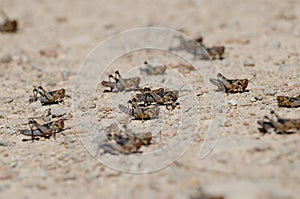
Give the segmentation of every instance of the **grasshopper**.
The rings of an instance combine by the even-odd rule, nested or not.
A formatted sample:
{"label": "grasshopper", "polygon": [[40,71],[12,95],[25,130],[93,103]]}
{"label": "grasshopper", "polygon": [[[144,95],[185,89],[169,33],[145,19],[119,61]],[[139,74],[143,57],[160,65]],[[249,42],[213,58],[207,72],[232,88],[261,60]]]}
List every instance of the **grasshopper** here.
{"label": "grasshopper", "polygon": [[[56,104],[62,102],[63,102],[63,98],[65,97],[65,89],[61,89],[52,91],[49,92],[45,91],[43,87],[39,86],[39,87],[33,89],[33,92],[34,96],[30,98],[30,102],[40,101],[42,105],[47,105]],[[38,98],[38,94],[40,95]]]}
{"label": "grasshopper", "polygon": [[134,95],[131,100],[133,99],[137,102],[143,102],[145,106],[149,105],[154,103],[160,105],[166,105],[167,109],[175,109],[173,108],[180,104],[179,103],[175,103],[179,96],[179,92],[180,91],[176,90],[173,91],[162,88],[160,88],[152,90],[148,87],[143,88],[138,90],[142,93]]}
{"label": "grasshopper", "polygon": [[258,123],[261,127],[260,126],[259,131],[265,134],[265,133],[269,133],[267,132],[272,129],[278,134],[291,134],[296,132],[294,131],[299,131],[300,129],[300,119],[285,119],[281,118],[273,111],[270,112],[272,113],[270,114],[275,115],[276,119],[274,120],[268,117],[269,116],[264,116],[264,118],[263,120],[259,120]]}
{"label": "grasshopper", "polygon": [[158,118],[160,110],[159,107],[155,106],[156,105],[152,106],[142,107],[138,105],[137,101],[134,99],[130,100],[129,99],[128,103],[131,104],[131,108],[125,106],[121,104],[119,104],[119,109],[123,112],[133,117],[138,120],[146,120],[151,119]]}
{"label": "grasshopper", "polygon": [[208,47],[203,44],[203,38],[201,37],[197,38],[194,40],[186,40],[181,36],[179,36],[180,44],[179,46],[169,48],[169,50],[179,51],[183,51],[184,50],[193,55],[194,55],[194,59],[197,57],[201,58],[199,59],[209,60],[210,58],[214,60],[215,59],[223,59],[223,55],[225,51],[225,47],[223,46],[218,46]]}
{"label": "grasshopper", "polygon": [[210,56],[211,56],[213,60],[217,59],[221,59],[219,60],[223,59],[223,55],[225,51],[225,47],[223,46],[213,46],[209,48],[205,48]]}
{"label": "grasshopper", "polygon": [[213,85],[218,86],[218,90],[220,91],[224,91],[227,93],[232,93],[243,92],[247,91],[246,89],[248,85],[249,81],[248,79],[228,79],[225,77],[220,73],[218,73],[217,76],[218,79],[210,78],[210,81]]}
{"label": "grasshopper", "polygon": [[281,107],[295,108],[300,107],[300,95],[296,97],[279,96],[277,98],[278,106]]}
{"label": "grasshopper", "polygon": [[[56,121],[54,121],[44,124],[43,125],[38,123],[36,120],[32,119],[31,119],[28,124],[30,125],[30,129],[20,130],[20,133],[26,136],[31,136],[33,142],[35,139],[35,137],[39,137],[50,138],[51,136],[51,134],[56,141],[56,139],[55,134],[62,131],[64,127],[64,119],[60,119]],[[34,127],[36,128],[33,128]]]}
{"label": "grasshopper", "polygon": [[[106,87],[108,87],[111,89],[109,90],[105,90],[105,92],[111,92],[115,89],[118,93],[118,91],[130,90],[134,90],[138,89],[139,85],[141,79],[139,77],[129,78],[122,78],[119,72],[120,71],[115,71],[115,76],[111,75],[109,75],[109,81],[102,81],[101,84]],[[116,82],[112,82],[111,80],[112,79]]]}
{"label": "grasshopper", "polygon": [[145,60],[144,65],[147,67],[145,68],[140,68],[141,73],[144,74],[142,73],[149,75],[157,75],[164,74],[166,70],[167,66],[162,64],[158,65],[155,65],[151,64],[146,61]]}
{"label": "grasshopper", "polygon": [[16,32],[18,28],[18,24],[16,20],[13,20],[9,19],[9,18],[3,10],[1,10],[1,14],[4,19],[4,23],[0,25],[0,32],[13,33],[15,33]]}
{"label": "grasshopper", "polygon": [[138,153],[142,145],[147,146],[151,144],[152,137],[152,133],[144,133],[141,135],[134,134],[127,130],[125,126],[125,131],[121,130],[116,124],[112,124],[107,127],[106,126],[107,136],[108,140],[104,142],[100,143],[98,147],[103,149],[104,153],[107,152],[116,155],[122,153],[120,154],[125,154]]}

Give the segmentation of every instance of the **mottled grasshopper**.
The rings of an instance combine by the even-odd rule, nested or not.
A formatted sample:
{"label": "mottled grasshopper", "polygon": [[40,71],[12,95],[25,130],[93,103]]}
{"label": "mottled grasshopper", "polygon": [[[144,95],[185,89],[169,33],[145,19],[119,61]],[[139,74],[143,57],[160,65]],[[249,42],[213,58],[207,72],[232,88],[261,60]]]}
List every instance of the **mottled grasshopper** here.
{"label": "mottled grasshopper", "polygon": [[290,134],[295,133],[295,132],[300,130],[300,119],[285,119],[281,118],[273,111],[270,112],[272,113],[270,114],[275,115],[276,119],[272,119],[267,116],[264,116],[263,120],[259,120],[258,123],[261,127],[259,129],[260,132],[265,133],[269,133],[270,130],[274,130],[277,134]]}
{"label": "mottled grasshopper", "polygon": [[249,80],[247,79],[228,79],[225,77],[220,73],[218,73],[217,76],[218,79],[210,78],[210,81],[213,85],[218,86],[218,90],[220,91],[224,91],[227,93],[232,93],[243,92],[247,91],[246,89],[248,85]]}
{"label": "mottled grasshopper", "polygon": [[125,106],[121,104],[119,104],[119,109],[123,112],[133,117],[138,120],[145,120],[154,119],[159,117],[159,113],[160,111],[159,107],[155,106],[155,105],[144,107],[138,105],[135,99],[131,99],[133,100],[129,100],[128,103],[131,104],[131,108]]}
{"label": "mottled grasshopper", "polygon": [[206,47],[203,43],[203,38],[201,37],[197,38],[194,40],[186,40],[181,36],[179,36],[180,43],[179,46],[169,48],[169,50],[179,51],[183,51],[184,50],[193,55],[194,55],[194,58],[198,58],[206,60],[213,59],[223,59],[223,55],[225,51],[225,47],[224,46],[220,46]]}
{"label": "mottled grasshopper", "polygon": [[[65,97],[65,89],[61,89],[52,91],[49,92],[45,91],[43,87],[40,86],[33,89],[33,97],[30,98],[29,101],[30,102],[40,101],[42,105],[46,105],[57,104],[61,102],[63,102],[63,98]],[[39,95],[41,96],[38,96]]]}
{"label": "mottled grasshopper", "polygon": [[20,130],[19,129],[20,133],[26,136],[31,136],[33,142],[33,140],[37,137],[39,137],[50,138],[52,135],[54,139],[56,139],[55,134],[59,132],[63,131],[64,125],[64,119],[58,119],[60,120],[50,122],[45,124],[41,124],[36,121],[37,120],[31,119],[29,122],[30,129]]}
{"label": "mottled grasshopper", "polygon": [[0,32],[13,33],[15,33],[16,32],[18,28],[18,24],[16,20],[13,20],[9,19],[9,18],[3,10],[1,10],[1,14],[4,19],[4,23],[0,25]]}
{"label": "mottled grasshopper", "polygon": [[[115,71],[115,76],[111,75],[109,75],[109,81],[102,81],[101,84],[106,87],[108,87],[111,89],[109,90],[105,90],[105,92],[111,92],[114,90],[118,91],[131,90],[135,90],[139,88],[139,84],[141,79],[139,77],[129,78],[122,78],[119,72],[120,71]],[[110,80],[113,79],[114,81],[114,82]]]}
{"label": "mottled grasshopper", "polygon": [[151,104],[166,105],[167,108],[170,109],[175,109],[173,108],[180,104],[179,103],[175,103],[179,96],[179,91],[177,90],[173,90],[173,91],[168,89],[160,88],[152,90],[152,89],[148,87],[145,87],[138,90],[142,93],[138,93],[136,94],[131,98],[133,99],[138,103],[143,103],[145,107]]}
{"label": "mottled grasshopper", "polygon": [[106,132],[107,140],[104,141],[99,144],[98,147],[103,150],[103,153],[108,153],[116,155],[119,154],[123,154],[140,153],[139,149],[140,149],[142,145],[147,146],[151,144],[152,137],[152,133],[148,133],[136,134],[131,132],[125,127],[125,131],[121,130],[116,124],[112,124],[105,128]]}
{"label": "mottled grasshopper", "polygon": [[163,64],[159,64],[157,65],[151,64],[146,61],[145,60],[144,65],[147,67],[143,68],[140,68],[140,70],[142,74],[153,75],[157,75],[164,74],[166,70],[167,66]]}
{"label": "mottled grasshopper", "polygon": [[279,96],[277,98],[278,106],[280,107],[295,108],[300,107],[300,95],[296,97]]}

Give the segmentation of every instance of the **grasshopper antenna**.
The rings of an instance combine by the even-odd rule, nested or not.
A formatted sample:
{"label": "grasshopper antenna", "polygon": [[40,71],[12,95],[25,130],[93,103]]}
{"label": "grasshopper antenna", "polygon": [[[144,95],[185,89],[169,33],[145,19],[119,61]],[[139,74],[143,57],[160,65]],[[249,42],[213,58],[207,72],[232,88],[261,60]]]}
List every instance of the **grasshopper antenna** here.
{"label": "grasshopper antenna", "polygon": [[254,85],[257,85],[255,84],[257,83],[252,80],[256,78],[256,74],[253,74],[252,76],[248,81]]}
{"label": "grasshopper antenna", "polygon": [[0,10],[1,14],[6,21],[10,19],[9,18],[5,12],[1,9],[1,12]]}

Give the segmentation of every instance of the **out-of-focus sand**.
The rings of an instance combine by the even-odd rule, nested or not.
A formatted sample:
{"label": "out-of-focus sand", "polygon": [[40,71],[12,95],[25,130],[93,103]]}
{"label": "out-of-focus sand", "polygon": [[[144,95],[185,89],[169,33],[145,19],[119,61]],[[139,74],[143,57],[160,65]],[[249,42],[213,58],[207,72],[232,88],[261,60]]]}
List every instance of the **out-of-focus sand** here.
{"label": "out-of-focus sand", "polygon": [[[190,198],[201,187],[205,192],[231,199],[252,198],[298,198],[300,179],[300,134],[286,135],[260,135],[256,121],[273,110],[283,117],[299,118],[299,109],[290,109],[278,108],[274,96],[265,96],[262,91],[271,88],[278,92],[275,95],[299,95],[300,73],[300,2],[296,0],[250,1],[228,0],[191,0],[181,1],[177,0],[155,1],[138,0],[125,2],[117,1],[46,1],[38,0],[20,1],[0,0],[1,8],[12,18],[16,18],[20,24],[20,30],[15,34],[0,34],[0,57],[11,55],[13,59],[10,63],[0,62],[1,95],[0,107],[0,198],[161,198]],[[225,110],[226,118],[222,134],[212,153],[204,159],[198,159],[198,154],[203,136],[200,129],[199,137],[183,156],[173,164],[166,168],[149,174],[136,175],[123,173],[113,170],[98,162],[88,153],[75,133],[74,121],[71,117],[67,122],[66,136],[57,135],[57,141],[51,140],[32,142],[22,142],[23,135],[16,135],[16,129],[27,127],[22,124],[27,122],[30,115],[37,115],[46,109],[40,108],[36,113],[26,101],[31,93],[33,85],[42,85],[49,89],[67,88],[67,92],[71,97],[77,71],[87,55],[96,45],[114,34],[125,30],[153,26],[182,30],[191,37],[202,35],[207,45],[222,45],[226,47],[225,59],[214,61],[217,71],[222,72],[225,76],[235,78],[250,78],[255,77],[249,85],[250,92],[225,96],[227,100],[235,100],[239,104],[235,107],[228,106]],[[72,114],[72,99],[67,98],[64,105],[54,105],[54,110]],[[100,104],[103,97],[112,95],[100,92],[96,102]],[[246,61],[254,62],[256,66],[250,67],[243,66]],[[262,101],[251,102],[250,98],[263,96]],[[40,50],[45,50],[50,54],[46,56],[40,55]],[[205,105],[207,98],[198,97]],[[122,66],[123,71],[130,66]],[[106,50],[114,52],[114,48]]]}

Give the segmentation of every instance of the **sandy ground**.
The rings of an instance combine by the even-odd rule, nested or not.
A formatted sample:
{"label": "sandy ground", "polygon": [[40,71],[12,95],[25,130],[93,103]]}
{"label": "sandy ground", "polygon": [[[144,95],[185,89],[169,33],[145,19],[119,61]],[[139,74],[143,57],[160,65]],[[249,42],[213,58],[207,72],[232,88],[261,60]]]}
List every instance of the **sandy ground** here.
{"label": "sandy ground", "polygon": [[[1,83],[0,114],[0,198],[159,198],[200,198],[200,188],[206,193],[231,199],[239,198],[299,198],[300,170],[300,141],[299,134],[285,135],[263,135],[259,133],[256,121],[273,110],[283,117],[296,118],[300,115],[298,109],[278,108],[275,97],[264,95],[263,89],[272,89],[276,92],[274,96],[283,94],[293,96],[299,94],[300,72],[300,2],[296,0],[249,1],[227,0],[146,1],[140,0],[123,2],[119,1],[42,1],[38,0],[20,1],[0,0],[1,7],[10,17],[19,20],[20,30],[15,34],[0,34],[0,70]],[[28,118],[44,114],[47,108],[31,105],[27,102],[34,85],[42,85],[48,89],[65,88],[68,95],[72,97],[77,72],[88,54],[96,45],[116,33],[129,29],[150,26],[155,26],[181,30],[191,37],[202,35],[208,45],[226,45],[225,59],[212,61],[218,71],[229,77],[250,78],[255,77],[249,85],[250,92],[225,96],[226,103],[231,100],[237,102],[237,106],[226,106],[223,111],[225,118],[221,136],[213,151],[205,159],[199,159],[199,150],[205,136],[205,129],[209,124],[210,115],[203,116],[211,110],[204,104],[211,105],[209,99],[203,95],[196,98],[202,106],[198,111],[201,116],[200,128],[193,144],[180,158],[166,168],[146,174],[137,174],[125,173],[112,169],[98,161],[89,153],[80,136],[81,130],[75,128],[77,121],[73,118],[72,98],[66,98],[65,103],[51,106],[52,112],[68,114],[65,135],[57,134],[57,142],[52,139],[30,142],[22,142],[23,136],[17,133],[18,128],[26,128]],[[103,93],[103,88],[99,87],[96,92],[97,97],[87,96],[90,101],[83,108],[96,110],[97,118],[101,127],[106,125],[107,121],[122,121],[130,118],[117,110],[113,102],[112,113],[101,112],[102,108],[109,108],[106,102],[126,94]],[[141,52],[119,60],[122,65],[119,69],[125,72],[130,69],[130,64],[140,65],[147,59],[165,60],[158,58],[163,53],[151,52]],[[179,89],[180,85],[167,69],[166,80],[158,80],[175,89]],[[197,77],[195,73],[187,71],[185,78],[192,79],[196,94],[206,89],[204,86],[197,86]],[[161,111],[161,117],[170,122],[177,120],[176,111],[171,113]],[[141,129],[149,129],[153,123],[130,121],[135,125],[140,125]],[[106,75],[118,67],[114,64],[100,79],[107,79]],[[166,131],[163,135],[166,142],[173,132]],[[262,95],[262,100],[254,101],[250,99]],[[255,66],[245,67],[244,62],[251,62]],[[47,55],[41,55],[40,50],[47,51]],[[11,56],[12,60],[7,63],[6,56]],[[123,156],[119,159],[126,160],[130,156]],[[115,52],[113,46],[107,52]],[[192,116],[187,122],[194,123]],[[154,140],[153,148],[158,141]],[[183,108],[185,102],[181,100]]]}

